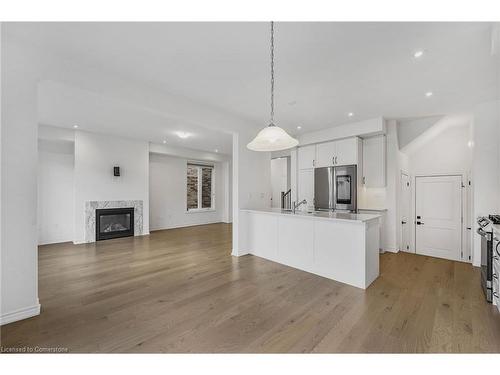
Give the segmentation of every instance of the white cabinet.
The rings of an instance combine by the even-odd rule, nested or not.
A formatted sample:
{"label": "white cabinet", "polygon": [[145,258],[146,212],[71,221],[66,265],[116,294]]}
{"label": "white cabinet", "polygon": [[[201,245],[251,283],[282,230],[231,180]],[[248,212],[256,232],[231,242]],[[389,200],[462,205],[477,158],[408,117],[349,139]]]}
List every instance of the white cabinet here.
{"label": "white cabinet", "polygon": [[363,182],[366,187],[386,187],[386,137],[383,135],[378,136],[367,138],[363,140]]}
{"label": "white cabinet", "polygon": [[313,198],[314,200],[314,169],[306,169],[304,170],[298,170],[298,190],[297,194],[298,202],[303,201],[301,200],[306,199],[308,208],[314,206]]}
{"label": "white cabinet", "polygon": [[386,210],[370,209],[358,209],[358,213],[363,214],[379,215],[381,216],[379,220],[379,237],[380,241],[379,243],[380,247],[380,251],[383,252],[385,251],[386,243],[386,238],[385,234],[386,228]]}
{"label": "white cabinet", "polygon": [[336,142],[327,142],[325,143],[321,143],[317,145],[317,156],[316,167],[325,167],[334,165],[334,161],[336,150]]}
{"label": "white cabinet", "polygon": [[310,146],[306,146],[298,148],[298,169],[300,170],[314,168],[314,164],[316,157],[316,145],[308,145]]}
{"label": "white cabinet", "polygon": [[331,142],[321,143],[317,145],[317,158],[316,167],[322,167],[338,165],[351,165],[358,164],[359,158],[359,148],[360,141],[357,137],[353,137]]}
{"label": "white cabinet", "polygon": [[359,138],[354,137],[352,138],[348,138],[340,140],[335,142],[336,146],[335,161],[335,165],[351,165],[358,164],[358,158],[359,146],[360,142]]}

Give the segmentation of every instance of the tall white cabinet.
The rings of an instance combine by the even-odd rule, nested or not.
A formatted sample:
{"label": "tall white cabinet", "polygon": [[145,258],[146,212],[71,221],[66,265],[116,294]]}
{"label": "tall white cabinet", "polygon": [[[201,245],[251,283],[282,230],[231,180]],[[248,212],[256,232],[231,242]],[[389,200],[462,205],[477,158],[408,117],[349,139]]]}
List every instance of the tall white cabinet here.
{"label": "tall white cabinet", "polygon": [[306,146],[298,148],[298,168],[299,170],[310,169],[314,168],[315,164],[316,154],[316,145],[308,145],[310,146]]}
{"label": "tall white cabinet", "polygon": [[386,187],[386,139],[385,135],[380,135],[363,139],[363,152],[362,175],[362,182],[365,187],[374,188]]}

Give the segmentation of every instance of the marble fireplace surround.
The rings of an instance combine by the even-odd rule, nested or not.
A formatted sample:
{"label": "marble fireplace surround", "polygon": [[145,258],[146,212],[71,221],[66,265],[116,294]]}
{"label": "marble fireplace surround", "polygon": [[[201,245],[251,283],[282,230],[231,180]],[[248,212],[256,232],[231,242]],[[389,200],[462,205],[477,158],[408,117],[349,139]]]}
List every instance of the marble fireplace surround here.
{"label": "marble fireplace surround", "polygon": [[134,207],[134,236],[143,235],[143,200],[130,200],[128,201],[89,201],[85,202],[85,224],[84,243],[96,242],[96,209]]}

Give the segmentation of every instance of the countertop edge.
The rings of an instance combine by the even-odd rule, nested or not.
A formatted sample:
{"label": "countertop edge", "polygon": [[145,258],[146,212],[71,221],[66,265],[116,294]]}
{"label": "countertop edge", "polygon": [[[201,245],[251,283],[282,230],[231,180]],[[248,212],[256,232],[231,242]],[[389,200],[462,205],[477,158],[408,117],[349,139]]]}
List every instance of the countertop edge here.
{"label": "countertop edge", "polygon": [[273,215],[287,217],[293,217],[316,220],[334,221],[338,221],[361,224],[380,219],[381,215],[369,214],[362,214],[365,215],[370,215],[373,217],[362,219],[348,219],[344,218],[324,217],[311,215],[301,214],[294,214],[278,212],[274,212],[265,210],[253,209],[240,209],[241,212],[245,212],[256,213],[260,214]]}

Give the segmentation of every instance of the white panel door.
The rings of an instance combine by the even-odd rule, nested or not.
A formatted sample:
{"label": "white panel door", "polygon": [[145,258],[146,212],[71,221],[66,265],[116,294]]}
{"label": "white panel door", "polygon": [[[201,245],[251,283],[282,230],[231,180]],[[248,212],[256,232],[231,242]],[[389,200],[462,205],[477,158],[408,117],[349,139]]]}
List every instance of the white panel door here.
{"label": "white panel door", "polygon": [[316,145],[309,145],[311,146],[306,146],[298,148],[298,169],[309,169],[314,167],[314,161],[316,157]]}
{"label": "white panel door", "polygon": [[325,143],[321,143],[317,145],[317,159],[315,165],[317,167],[322,167],[333,166],[335,158],[336,152],[336,142],[327,142]]}
{"label": "white panel door", "polygon": [[416,238],[415,245],[416,253],[436,257],[454,260],[461,260],[461,222],[462,208],[461,189],[462,181],[461,176],[434,176],[430,177],[416,177],[416,210],[415,214],[416,228]]}
{"label": "white panel door", "polygon": [[308,170],[300,170],[298,173],[298,200],[299,202],[306,198],[308,208],[309,207],[314,207],[314,169],[310,169]]}
{"label": "white panel door", "polygon": [[336,153],[335,154],[335,165],[351,165],[358,164],[358,138],[354,137],[352,138],[348,138],[341,140],[335,142]]}
{"label": "white panel door", "polygon": [[405,173],[401,173],[400,201],[401,213],[400,221],[401,229],[401,250],[409,252],[412,251],[410,243],[411,243],[411,230],[413,221],[411,218],[411,181],[409,176]]}

